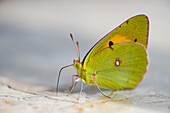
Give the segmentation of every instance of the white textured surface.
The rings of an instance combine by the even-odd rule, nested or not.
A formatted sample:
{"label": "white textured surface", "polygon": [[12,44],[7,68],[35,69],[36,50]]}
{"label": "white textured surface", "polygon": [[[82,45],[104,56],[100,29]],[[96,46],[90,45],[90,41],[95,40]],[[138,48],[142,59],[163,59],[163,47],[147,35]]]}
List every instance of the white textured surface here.
{"label": "white textured surface", "polygon": [[[134,0],[127,1],[123,0],[115,0],[109,1],[95,0],[91,2],[87,1],[69,1],[65,0],[59,1],[52,1],[46,0],[40,1],[24,0],[20,1],[16,0],[1,0],[0,3],[0,77],[1,75],[0,82],[5,85],[0,85],[0,112],[32,113],[37,112],[61,112],[65,111],[72,112],[88,112],[92,113],[92,111],[101,112],[107,111],[114,112],[169,112],[170,106],[169,100],[170,94],[170,71],[169,67],[170,61],[170,51],[169,53],[170,45],[170,35],[169,31],[170,21],[170,15],[168,15],[170,11],[170,0],[144,0],[140,1]],[[71,75],[75,75],[74,68],[69,68],[63,71],[60,82],[60,94],[57,96],[46,87],[31,85],[32,83],[55,87],[56,83],[56,77],[58,72],[61,67],[72,63],[73,59],[77,58],[76,53],[68,33],[73,32],[74,38],[80,42],[81,58],[82,59],[89,49],[103,36],[130,17],[141,13],[147,15],[150,21],[149,42],[148,48],[149,62],[149,67],[146,75],[143,80],[135,90],[127,91],[118,91],[113,94],[113,101],[111,101],[101,95],[95,88],[85,85],[84,90],[81,96],[81,99],[78,103],[76,99],[78,96],[78,86],[75,87],[73,94],[68,97],[64,91],[69,89],[71,85]],[[30,84],[25,84],[2,78],[7,77],[17,81],[30,82]],[[23,93],[22,91],[35,92],[38,95]],[[21,91],[17,91],[9,88],[6,86],[9,85]],[[108,94],[111,92],[104,89],[104,93]],[[45,97],[46,94],[49,98]]]}
{"label": "white textured surface", "polygon": [[[78,93],[71,94],[70,96],[67,96],[67,93],[60,93],[56,96],[54,92],[48,91],[51,88],[41,86],[22,83],[17,82],[4,78],[0,78],[0,112],[3,113],[57,113],[55,112],[60,113],[66,112],[73,113],[101,113],[105,112],[109,113],[113,112],[126,113],[166,113],[170,112],[170,97],[167,96],[156,91],[142,89],[138,89],[129,91],[121,91],[113,93],[112,98],[112,100],[108,99],[104,97],[99,93],[87,97],[85,93],[82,94],[80,99],[81,100],[77,101]],[[11,88],[7,85],[14,86]],[[109,94],[109,92],[105,92],[103,93]]]}

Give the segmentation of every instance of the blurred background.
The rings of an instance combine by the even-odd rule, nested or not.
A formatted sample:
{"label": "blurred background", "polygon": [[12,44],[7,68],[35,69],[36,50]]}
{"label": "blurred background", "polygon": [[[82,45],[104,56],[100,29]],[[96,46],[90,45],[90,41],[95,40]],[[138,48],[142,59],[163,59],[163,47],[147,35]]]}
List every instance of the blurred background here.
{"label": "blurred background", "polygon": [[[72,1],[58,1],[42,0],[44,1],[36,0],[37,1],[29,0],[1,0],[0,3],[0,76],[7,77],[18,81],[35,83],[52,87],[56,87],[56,78],[58,75],[59,69],[64,66],[73,63],[73,59],[77,59],[77,55],[71,39],[70,40],[69,33],[71,32],[76,40],[78,40],[80,44],[81,58],[82,59],[92,46],[101,38],[113,29],[129,18],[138,14],[146,14],[149,18],[150,22],[149,41],[148,49],[149,57],[149,66],[147,74],[144,79],[140,84],[139,87],[156,89],[166,94],[170,93],[170,51],[170,0],[144,0],[140,1],[134,0],[110,0],[82,1],[78,0]],[[60,83],[60,89],[69,89],[71,86],[71,76],[77,72],[72,68],[66,68],[62,73]]]}

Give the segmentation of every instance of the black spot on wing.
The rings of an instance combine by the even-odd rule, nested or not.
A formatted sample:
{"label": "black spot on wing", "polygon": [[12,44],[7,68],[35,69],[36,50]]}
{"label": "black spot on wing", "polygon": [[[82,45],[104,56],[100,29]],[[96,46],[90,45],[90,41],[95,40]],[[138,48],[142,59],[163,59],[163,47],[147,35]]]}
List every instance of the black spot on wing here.
{"label": "black spot on wing", "polygon": [[109,41],[109,47],[110,47],[115,44],[111,41]]}
{"label": "black spot on wing", "polygon": [[129,21],[129,20],[127,20],[126,22],[128,25]]}
{"label": "black spot on wing", "polygon": [[134,42],[137,42],[137,39],[135,39]]}

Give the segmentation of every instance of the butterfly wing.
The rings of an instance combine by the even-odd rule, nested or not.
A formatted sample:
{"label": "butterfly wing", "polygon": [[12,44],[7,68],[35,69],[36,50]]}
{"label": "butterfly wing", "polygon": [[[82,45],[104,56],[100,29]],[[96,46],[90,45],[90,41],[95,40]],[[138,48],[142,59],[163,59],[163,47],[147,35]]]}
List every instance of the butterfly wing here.
{"label": "butterfly wing", "polygon": [[129,43],[122,43],[116,44],[110,47],[106,48],[99,52],[94,54],[93,56],[88,59],[88,62],[85,62],[84,67],[84,69],[86,69],[88,75],[91,75],[96,74],[94,79],[100,88],[101,87],[115,90],[128,89],[135,88],[139,82],[140,82],[143,77],[144,73],[146,72],[147,64],[147,56],[145,48],[140,44],[136,43],[132,43],[128,42]]}
{"label": "butterfly wing", "polygon": [[133,42],[137,42],[141,44],[146,48],[147,48],[148,39],[149,21],[147,16],[143,15],[138,15],[129,19],[123,23],[115,29],[113,30],[100,40],[96,43],[86,55],[83,60],[82,63],[83,65],[84,61],[85,63],[86,57],[91,57],[95,54],[107,47],[108,47],[110,43],[116,44],[122,42],[127,42],[131,41]]}

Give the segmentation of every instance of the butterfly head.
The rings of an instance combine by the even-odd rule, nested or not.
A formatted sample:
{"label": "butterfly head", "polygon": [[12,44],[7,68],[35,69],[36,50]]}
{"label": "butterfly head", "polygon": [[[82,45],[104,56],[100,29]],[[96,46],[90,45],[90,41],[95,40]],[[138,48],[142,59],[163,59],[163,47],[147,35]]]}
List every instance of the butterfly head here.
{"label": "butterfly head", "polygon": [[83,68],[82,67],[82,65],[79,60],[74,60],[73,63],[73,67],[78,70],[79,69]]}

